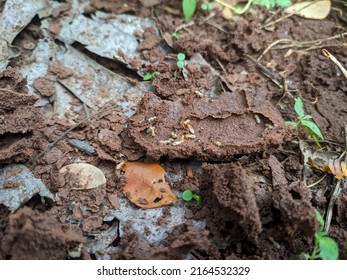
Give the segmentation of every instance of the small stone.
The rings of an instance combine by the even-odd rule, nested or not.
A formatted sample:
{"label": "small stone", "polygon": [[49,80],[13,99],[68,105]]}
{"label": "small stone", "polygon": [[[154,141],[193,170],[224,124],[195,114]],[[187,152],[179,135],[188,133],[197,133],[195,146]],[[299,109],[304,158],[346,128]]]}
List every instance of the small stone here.
{"label": "small stone", "polygon": [[232,11],[228,8],[225,7],[222,11],[222,15],[224,19],[225,18],[227,20],[233,19],[232,18]]}

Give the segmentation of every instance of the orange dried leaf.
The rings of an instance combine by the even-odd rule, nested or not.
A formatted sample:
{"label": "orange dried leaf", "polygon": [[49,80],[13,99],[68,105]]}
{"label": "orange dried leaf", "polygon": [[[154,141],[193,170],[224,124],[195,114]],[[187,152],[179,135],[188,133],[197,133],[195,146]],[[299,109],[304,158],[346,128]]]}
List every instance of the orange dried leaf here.
{"label": "orange dried leaf", "polygon": [[135,162],[126,162],[122,169],[125,173],[127,183],[123,188],[123,192],[131,202],[142,208],[154,208],[175,203],[177,199],[176,195],[171,191],[170,187],[166,182],[164,176],[165,170],[158,164]]}
{"label": "orange dried leaf", "polygon": [[315,169],[318,170],[334,175],[336,179],[340,180],[344,177],[347,177],[347,167],[345,162],[343,161],[340,162],[338,159],[328,160],[328,162],[327,164],[323,164],[321,167],[316,164],[313,160],[313,159],[309,157],[308,160],[308,164]]}
{"label": "orange dried leaf", "polygon": [[317,170],[324,171],[324,170],[315,163],[311,157],[308,157],[308,164],[312,167]]}

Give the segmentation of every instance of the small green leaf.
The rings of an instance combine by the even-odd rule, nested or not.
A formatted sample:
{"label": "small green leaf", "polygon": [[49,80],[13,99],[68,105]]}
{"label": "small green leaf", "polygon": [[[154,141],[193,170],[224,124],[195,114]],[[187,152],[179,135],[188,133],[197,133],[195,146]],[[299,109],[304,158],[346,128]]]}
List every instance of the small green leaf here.
{"label": "small green leaf", "polygon": [[183,61],[185,58],[186,57],[184,53],[178,53],[177,56],[177,58],[179,61]]}
{"label": "small green leaf", "polygon": [[300,119],[304,120],[310,119],[314,118],[310,115],[306,115]]}
{"label": "small green leaf", "polygon": [[203,201],[201,196],[199,195],[193,194],[193,198],[197,201],[199,206],[203,206]]}
{"label": "small green leaf", "polygon": [[176,40],[179,40],[180,39],[180,35],[176,32],[173,32],[172,34],[172,38]]}
{"label": "small green leaf", "polygon": [[181,69],[184,67],[184,61],[178,61],[177,63],[177,67]]}
{"label": "small green leaf", "polygon": [[191,201],[192,200],[194,195],[192,191],[188,190],[185,190],[182,194],[182,196],[183,200],[187,201]]}
{"label": "small green leaf", "polygon": [[302,99],[299,97],[295,99],[294,109],[297,114],[298,114],[299,118],[303,118],[305,116],[303,104]]}
{"label": "small green leaf", "polygon": [[182,8],[186,23],[188,23],[191,19],[195,12],[196,6],[196,0],[183,0],[182,3]]}
{"label": "small green leaf", "polygon": [[324,226],[324,222],[325,223],[323,218],[319,211],[315,209],[316,217],[319,222],[320,226],[319,231],[322,231]]}
{"label": "small green leaf", "polygon": [[212,2],[208,4],[208,10],[210,10],[214,9],[214,4]]}
{"label": "small green leaf", "polygon": [[152,79],[152,73],[146,73],[144,77],[143,78],[144,81],[147,81]]}
{"label": "small green leaf", "polygon": [[324,139],[322,134],[319,128],[314,122],[305,120],[302,120],[301,122],[303,126],[310,129],[313,133],[319,137],[319,138]]}
{"label": "small green leaf", "polygon": [[339,255],[339,252],[338,245],[335,240],[329,237],[321,237],[319,241],[319,246],[320,250],[319,257],[324,260],[337,260]]}

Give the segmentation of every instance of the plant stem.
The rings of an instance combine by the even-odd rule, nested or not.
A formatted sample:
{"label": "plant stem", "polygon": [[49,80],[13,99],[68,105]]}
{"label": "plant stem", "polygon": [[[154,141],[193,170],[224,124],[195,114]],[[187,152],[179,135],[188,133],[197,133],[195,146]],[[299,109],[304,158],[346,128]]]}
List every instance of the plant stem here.
{"label": "plant stem", "polygon": [[254,0],[248,0],[248,3],[242,8],[238,7],[234,7],[228,4],[223,1],[220,0],[216,0],[214,1],[230,9],[234,12],[238,14],[242,14],[249,9],[250,6],[253,1]]}
{"label": "plant stem", "polygon": [[317,257],[317,252],[319,248],[318,244],[318,240],[316,237],[315,240],[314,248],[310,257],[311,260],[317,259],[318,255]]}

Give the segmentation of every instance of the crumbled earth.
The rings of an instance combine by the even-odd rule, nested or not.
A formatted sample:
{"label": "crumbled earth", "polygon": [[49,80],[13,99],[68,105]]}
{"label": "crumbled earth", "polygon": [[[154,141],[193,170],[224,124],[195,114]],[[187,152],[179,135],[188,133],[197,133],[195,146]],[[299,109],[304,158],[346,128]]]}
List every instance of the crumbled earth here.
{"label": "crumbled earth", "polygon": [[[105,104],[97,111],[83,103],[73,91],[62,86],[62,80],[77,77],[76,71],[52,55],[45,65],[47,72],[30,81],[20,71],[32,63],[35,47],[48,36],[51,44],[64,49],[68,46],[59,38],[60,20],[72,15],[72,2],[59,3],[49,16],[48,23],[36,16],[19,34],[12,44],[22,51],[0,75],[0,168],[13,163],[23,163],[55,196],[55,202],[48,205],[37,195],[13,212],[0,203],[0,259],[298,259],[301,252],[312,252],[313,236],[319,226],[314,209],[325,215],[336,180],[330,175],[313,187],[307,188],[304,183],[304,168],[308,166],[303,160],[297,139],[307,140],[312,150],[317,149],[305,130],[292,128],[283,121],[295,120],[294,99],[300,96],[304,101],[306,113],[312,116],[326,138],[322,143],[326,150],[342,153],[345,147],[344,124],[347,114],[347,81],[337,67],[320,52],[323,44],[343,65],[347,65],[347,52],[342,35],[323,43],[321,39],[337,35],[345,24],[338,11],[333,9],[325,20],[313,20],[292,16],[274,25],[272,29],[262,27],[270,12],[255,5],[245,14],[225,20],[217,8],[212,15],[198,9],[192,23],[185,25],[181,12],[181,1],[133,1],[93,0],[83,7],[85,16],[92,17],[98,11],[154,18],[160,33],[149,27],[143,34],[135,31],[140,57],[125,60],[127,65],[93,53],[77,42],[69,46],[125,79],[134,86],[142,83],[141,73],[160,71],[151,82],[151,87],[138,102],[136,113],[129,117],[122,110],[122,104]],[[155,246],[146,239],[146,232],[134,232],[131,219],[121,225],[111,214],[122,207],[124,178],[118,167],[125,161],[158,162],[166,169],[165,179],[176,194],[188,189],[204,197],[201,207],[195,201],[185,202],[179,197],[179,205],[184,209],[184,220]],[[87,190],[74,188],[75,177],[61,177],[59,172],[64,166],[79,162],[88,163],[101,169],[106,178],[106,185]],[[343,188],[334,208],[329,235],[339,243],[340,259],[347,259],[347,193]],[[56,110],[56,98],[59,88],[69,94],[68,107],[60,117]],[[181,71],[176,66],[176,55],[180,52],[186,53],[186,65]],[[173,216],[168,208],[164,208],[163,215],[157,222],[164,227]],[[281,39],[288,39],[289,45],[279,42],[264,53],[269,45]],[[197,54],[204,59],[204,64],[195,62]],[[180,40],[171,37],[173,31],[179,32]],[[196,222],[205,222],[203,230],[196,227]],[[89,88],[93,81],[85,80],[84,87]],[[311,171],[319,179],[322,174]]]}
{"label": "crumbled earth", "polygon": [[[35,151],[42,149],[42,137],[40,134],[40,130],[43,126],[43,117],[38,109],[33,106],[37,100],[35,96],[15,91],[15,89],[9,89],[5,87],[0,88],[0,164],[27,161],[34,155]],[[15,73],[10,69],[2,73],[2,80],[9,80],[16,84],[21,83],[18,73]]]}

